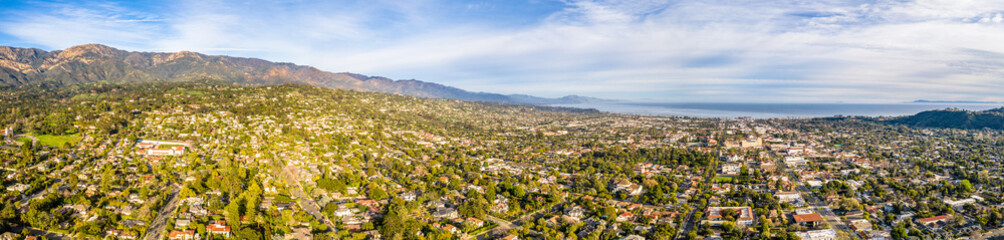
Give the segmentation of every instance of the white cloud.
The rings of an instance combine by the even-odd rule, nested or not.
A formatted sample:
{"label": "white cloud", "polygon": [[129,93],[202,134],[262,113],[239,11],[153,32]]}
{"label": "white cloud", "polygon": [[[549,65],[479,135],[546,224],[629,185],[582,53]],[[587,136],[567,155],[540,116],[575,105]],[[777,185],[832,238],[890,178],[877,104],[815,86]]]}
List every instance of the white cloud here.
{"label": "white cloud", "polygon": [[[49,14],[27,14],[23,20],[0,24],[5,33],[57,49],[91,41],[140,50],[188,50],[256,57],[316,66],[322,69],[434,81],[471,90],[556,96],[574,94],[616,98],[645,98],[674,101],[847,101],[907,101],[915,99],[976,100],[1004,101],[998,90],[1004,87],[1004,44],[1004,2],[967,0],[867,1],[667,1],[565,0],[566,8],[527,26],[502,28],[469,23],[463,19],[451,19],[444,2],[419,0],[331,3],[185,2],[157,15],[135,15],[116,6],[82,9],[62,8]],[[476,2],[460,4],[460,9],[484,11],[495,9],[492,3]]]}

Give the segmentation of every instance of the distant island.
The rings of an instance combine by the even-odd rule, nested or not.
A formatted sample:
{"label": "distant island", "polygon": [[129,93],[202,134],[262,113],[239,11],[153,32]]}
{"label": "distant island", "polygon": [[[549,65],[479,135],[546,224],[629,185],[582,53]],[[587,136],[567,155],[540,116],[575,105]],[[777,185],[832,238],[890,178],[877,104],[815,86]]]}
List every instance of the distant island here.
{"label": "distant island", "polygon": [[985,104],[989,104],[1004,103],[1004,102],[985,101],[981,101],[959,100],[952,101],[948,100],[928,100],[920,99],[912,102],[913,103],[964,103]]}

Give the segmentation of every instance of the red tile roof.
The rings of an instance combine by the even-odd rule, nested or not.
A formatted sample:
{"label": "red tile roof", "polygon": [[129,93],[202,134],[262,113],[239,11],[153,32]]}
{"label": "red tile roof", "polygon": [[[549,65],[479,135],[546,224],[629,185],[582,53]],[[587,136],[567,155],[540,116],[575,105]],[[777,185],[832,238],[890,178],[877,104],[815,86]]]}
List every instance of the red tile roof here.
{"label": "red tile roof", "polygon": [[793,216],[794,219],[796,223],[812,222],[823,221],[823,217],[820,214],[816,213],[812,213],[808,214],[797,214]]}
{"label": "red tile roof", "polygon": [[944,220],[948,218],[948,215],[941,215],[939,216],[932,217],[926,218],[916,219],[916,221],[923,223],[928,223],[937,221]]}

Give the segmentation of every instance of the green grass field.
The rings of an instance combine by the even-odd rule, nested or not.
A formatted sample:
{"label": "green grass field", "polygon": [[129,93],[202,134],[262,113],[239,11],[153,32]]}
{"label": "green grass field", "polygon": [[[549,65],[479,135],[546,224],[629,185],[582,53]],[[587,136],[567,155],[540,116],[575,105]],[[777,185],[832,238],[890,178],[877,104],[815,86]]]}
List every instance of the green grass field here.
{"label": "green grass field", "polygon": [[16,142],[26,143],[30,143],[32,140],[30,138],[24,137],[20,137],[14,140],[18,141]]}
{"label": "green grass field", "polygon": [[71,98],[73,99],[70,100],[83,101],[94,101],[103,99],[108,97],[108,94],[103,93],[101,94],[97,94],[91,93],[89,94],[79,94]]}
{"label": "green grass field", "polygon": [[731,182],[732,180],[732,178],[731,177],[727,177],[717,176],[719,177],[715,177],[714,180],[716,182]]}
{"label": "green grass field", "polygon": [[52,135],[40,135],[36,136],[41,144],[56,147],[62,147],[64,143],[70,143],[71,145],[75,144],[80,141],[82,137],[78,135],[66,135],[62,136]]}

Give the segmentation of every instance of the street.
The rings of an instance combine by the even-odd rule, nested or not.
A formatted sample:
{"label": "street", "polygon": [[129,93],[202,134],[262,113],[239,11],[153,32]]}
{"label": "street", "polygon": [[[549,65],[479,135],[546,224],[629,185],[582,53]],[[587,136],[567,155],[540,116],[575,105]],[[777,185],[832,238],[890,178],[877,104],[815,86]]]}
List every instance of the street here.
{"label": "street", "polygon": [[298,187],[291,187],[290,191],[296,199],[299,206],[313,216],[319,221],[324,223],[328,226],[327,230],[332,232],[337,231],[332,222],[325,216],[320,212],[320,208],[314,200],[304,193],[302,191],[303,188],[300,182],[296,176],[292,174],[291,169],[292,166],[286,168],[282,171],[284,175],[286,175],[289,180],[295,183]]}
{"label": "street", "polygon": [[803,196],[808,204],[813,207],[814,207],[816,212],[820,214],[827,222],[833,230],[838,231],[842,231],[848,233],[854,232],[845,224],[840,219],[825,202],[821,201],[815,194],[810,191],[804,186],[800,186],[796,188]]}
{"label": "street", "polygon": [[177,208],[177,204],[179,200],[178,195],[180,188],[180,186],[174,183],[172,193],[170,193],[168,203],[163,206],[159,212],[157,216],[147,229],[144,238],[146,240],[158,240],[163,239],[162,235],[165,230],[166,226],[166,221]]}

